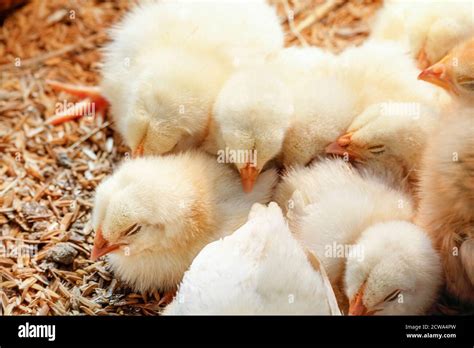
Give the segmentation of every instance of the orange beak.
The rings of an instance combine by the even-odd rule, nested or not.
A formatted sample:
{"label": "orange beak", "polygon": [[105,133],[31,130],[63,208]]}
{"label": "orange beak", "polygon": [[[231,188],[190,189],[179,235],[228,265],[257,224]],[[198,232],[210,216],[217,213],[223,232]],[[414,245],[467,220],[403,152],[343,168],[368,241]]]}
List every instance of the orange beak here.
{"label": "orange beak", "polygon": [[418,79],[431,83],[438,86],[455,95],[458,94],[454,85],[447,72],[446,65],[440,62],[439,62],[424,70],[419,74]]}
{"label": "orange beak", "polygon": [[93,248],[91,254],[91,261],[95,261],[102,256],[107,254],[117,249],[122,245],[120,244],[114,244],[110,245],[103,237],[101,228],[99,227],[97,231],[95,236]]}
{"label": "orange beak", "polygon": [[330,154],[340,156],[348,156],[351,160],[360,158],[359,154],[349,149],[348,148],[351,142],[352,132],[349,132],[342,136],[337,140],[334,142],[330,144],[325,148],[326,154]]}
{"label": "orange beak", "polygon": [[354,298],[350,301],[349,314],[350,315],[356,315],[360,316],[364,315],[365,316],[374,315],[376,311],[369,311],[363,302],[363,298],[366,284],[364,283],[360,288]]}
{"label": "orange beak", "polygon": [[431,65],[427,56],[426,52],[424,48],[422,48],[419,52],[417,57],[418,67],[420,69],[425,69]]}
{"label": "orange beak", "polygon": [[249,163],[247,163],[246,167],[242,168],[240,171],[240,173],[242,185],[244,192],[248,193],[252,191],[257,178],[259,173],[255,166]]}

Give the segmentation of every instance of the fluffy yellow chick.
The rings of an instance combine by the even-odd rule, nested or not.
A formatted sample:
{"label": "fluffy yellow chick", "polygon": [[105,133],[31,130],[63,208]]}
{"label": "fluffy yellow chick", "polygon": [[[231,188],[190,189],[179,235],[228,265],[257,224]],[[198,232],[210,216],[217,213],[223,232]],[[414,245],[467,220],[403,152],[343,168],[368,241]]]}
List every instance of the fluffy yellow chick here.
{"label": "fluffy yellow chick", "polygon": [[348,48],[339,55],[331,73],[346,80],[358,93],[358,108],[364,108],[371,104],[389,100],[393,101],[420,102],[433,104],[437,102],[440,95],[444,95],[435,89],[417,81],[418,70],[402,45],[396,42],[384,41],[369,41],[358,47]]}
{"label": "fluffy yellow chick", "polygon": [[220,162],[233,163],[240,174],[244,192],[251,192],[259,174],[268,162],[274,159],[280,152],[284,137],[290,122],[294,107],[291,93],[283,81],[277,77],[273,71],[263,64],[237,71],[226,83],[220,92],[214,106],[213,119],[209,137],[204,147],[209,152],[217,155]]}
{"label": "fluffy yellow chick", "polygon": [[278,160],[283,166],[288,167],[299,165],[306,165],[319,155],[323,154],[325,146],[346,129],[357,114],[357,93],[342,74],[338,76],[334,72],[337,68],[337,57],[313,47],[307,48],[291,48],[282,51],[269,63],[285,82],[293,95],[294,105],[294,111],[290,126],[285,136],[281,152]]}
{"label": "fluffy yellow chick", "polygon": [[[337,291],[339,301],[342,306],[348,301],[348,314],[368,315],[373,314],[423,314],[435,300],[441,277],[441,269],[439,258],[426,234],[410,222],[414,215],[413,205],[409,196],[400,191],[392,189],[383,179],[365,171],[360,173],[342,159],[330,160],[326,159],[305,168],[296,168],[288,172],[277,187],[274,198],[286,211],[290,226],[296,237],[308,249],[314,251],[320,259]],[[390,302],[400,294],[404,297],[402,302]]]}
{"label": "fluffy yellow chick", "polygon": [[359,47],[349,49],[338,57],[336,75],[342,77],[357,94],[355,109],[357,114],[346,129],[327,144],[326,153],[340,155],[385,174],[391,172],[395,182],[406,183],[408,190],[416,179],[416,172],[421,153],[428,139],[428,134],[438,121],[437,109],[448,99],[445,93],[425,85],[416,79],[418,72],[416,68],[399,44],[388,42],[371,42]]}
{"label": "fluffy yellow chick", "polygon": [[450,93],[457,99],[468,105],[474,106],[474,36],[455,47],[444,57],[438,62],[420,73],[419,79],[426,81],[443,88]]}
{"label": "fluffy yellow chick", "polygon": [[429,237],[424,231],[414,224],[404,221],[391,221],[372,226],[362,233],[353,248],[361,251],[361,257],[348,257],[345,267],[344,282],[345,292],[350,301],[348,313],[352,315],[418,315],[425,314],[436,300],[442,280],[441,263]]}
{"label": "fluffy yellow chick", "polygon": [[[444,92],[425,85],[416,79],[418,71],[401,44],[386,41],[384,42],[370,42],[358,47],[348,49],[338,56],[327,59],[314,71],[313,88],[308,85],[300,89],[299,95],[309,101],[305,105],[311,106],[311,111],[301,112],[302,117],[299,127],[290,127],[287,139],[287,147],[283,147],[283,163],[306,164],[315,157],[325,152],[339,155],[344,154],[354,157],[358,160],[382,172],[393,171],[395,181],[410,181],[409,176],[416,170],[419,154],[426,140],[426,132],[435,124],[437,116],[436,109],[450,100]],[[316,83],[327,76],[340,87],[331,88],[331,83]],[[313,117],[314,122],[311,128],[311,114],[318,113],[328,117]],[[292,136],[291,131],[299,128],[300,132]]]}
{"label": "fluffy yellow chick", "polygon": [[244,191],[250,191],[260,171],[267,166],[275,162],[287,166],[309,163],[314,157],[323,153],[326,145],[345,130],[355,115],[354,110],[355,92],[340,79],[331,77],[329,73],[322,75],[336,57],[317,48],[289,48],[269,57],[265,63],[239,70],[226,83],[220,93],[214,106],[214,120],[210,135],[211,141],[207,141],[205,147],[208,152],[215,154],[224,153],[243,154],[244,159],[235,164],[241,175]]}
{"label": "fluffy yellow chick", "polygon": [[430,132],[435,128],[437,120],[437,111],[420,104],[415,104],[412,110],[406,108],[401,104],[387,102],[372,105],[354,119],[344,135],[340,136],[337,140],[326,147],[326,153],[340,156],[352,161],[359,167],[367,167],[380,174],[389,175],[395,185],[401,185],[406,191],[412,191],[418,179],[418,174],[423,150],[428,143]]}
{"label": "fluffy yellow chick", "polygon": [[376,40],[393,40],[401,42],[410,50],[411,56],[417,60],[419,68],[423,69],[441,59],[447,52],[474,32],[473,8],[474,4],[473,0],[445,0],[441,1],[425,0],[410,0],[388,0],[384,2],[384,6],[375,19],[372,30],[372,37]]}
{"label": "fluffy yellow chick", "polygon": [[201,152],[185,152],[180,154],[154,158],[145,158],[127,161],[109,178],[97,188],[92,220],[96,235],[91,257],[95,259],[107,254],[110,265],[116,275],[136,290],[144,292],[156,289],[173,290],[179,282],[194,258],[205,245],[234,231],[245,222],[251,207],[255,202],[268,203],[277,177],[275,171],[269,170],[262,174],[252,193],[244,194],[241,189],[237,172],[216,162],[215,158]]}
{"label": "fluffy yellow chick", "polygon": [[474,109],[473,102],[474,68],[473,64],[474,40],[471,38],[453,49],[446,57],[421,73],[420,78],[443,88],[455,96],[456,102],[445,109],[439,127],[431,136],[430,144],[425,153],[420,188],[420,206],[417,220],[431,235],[442,255],[447,291],[464,301],[474,303],[474,215],[472,207],[474,206]]}
{"label": "fluffy yellow chick", "polygon": [[325,281],[318,269],[315,269],[302,247],[294,237],[289,229],[280,209],[273,201],[267,208],[256,203],[250,213],[248,222],[229,236],[209,244],[198,255],[185,275],[174,300],[165,310],[164,315],[201,315],[205,314],[218,315],[253,315],[298,314],[327,315],[332,314],[329,296],[336,303],[333,292],[328,293],[329,283],[326,287]]}
{"label": "fluffy yellow chick", "polygon": [[112,40],[105,48],[105,56],[102,73],[103,77],[100,89],[110,104],[112,114],[119,130],[126,142],[136,154],[162,154],[179,151],[200,145],[207,135],[214,100],[223,83],[235,68],[260,59],[267,54],[281,48],[283,44],[283,35],[275,10],[263,0],[251,1],[226,1],[206,0],[200,1],[178,0],[168,1],[146,1],[129,12],[121,23],[111,31]]}
{"label": "fluffy yellow chick", "polygon": [[440,125],[439,130],[432,135],[430,143],[424,155],[424,162],[420,185],[420,206],[416,221],[429,232],[442,257],[447,288],[449,292],[463,301],[474,303],[474,156],[474,107],[465,108],[452,108]]}

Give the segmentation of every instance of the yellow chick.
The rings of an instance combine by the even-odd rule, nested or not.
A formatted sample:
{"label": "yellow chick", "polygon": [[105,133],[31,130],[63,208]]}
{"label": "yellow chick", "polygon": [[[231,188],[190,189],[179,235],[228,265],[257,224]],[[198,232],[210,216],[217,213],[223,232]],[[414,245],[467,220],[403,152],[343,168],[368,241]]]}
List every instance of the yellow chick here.
{"label": "yellow chick", "polygon": [[342,53],[337,62],[336,76],[341,76],[357,94],[355,106],[356,115],[351,121],[346,129],[333,139],[327,143],[326,153],[342,156],[354,161],[360,166],[366,166],[385,175],[391,173],[394,182],[404,184],[409,191],[416,180],[416,173],[423,149],[428,140],[428,133],[435,127],[438,117],[438,108],[448,101],[449,97],[444,93],[422,83],[416,79],[418,71],[401,46],[391,42],[369,42],[360,47],[352,48]]}
{"label": "yellow chick", "polygon": [[214,105],[213,120],[209,136],[203,148],[210,153],[217,155],[220,162],[233,163],[240,174],[244,192],[251,192],[259,174],[270,160],[271,161],[280,153],[284,137],[289,126],[294,109],[292,95],[283,81],[276,76],[274,72],[265,65],[258,65],[240,70],[230,77],[220,92]]}
{"label": "yellow chick", "polygon": [[387,184],[386,180],[367,171],[358,172],[349,164],[341,159],[331,160],[326,159],[315,163],[308,167],[295,168],[289,171],[277,187],[274,198],[287,213],[289,224],[296,237],[308,249],[314,251],[323,264],[334,287],[341,306],[346,306],[348,313],[353,315],[424,314],[434,302],[441,280],[441,267],[439,259],[427,234],[410,222],[414,215],[413,205],[409,196]]}
{"label": "yellow chick", "polygon": [[456,100],[460,101],[464,104],[474,105],[474,36],[455,47],[444,57],[438,62],[423,71],[419,75],[419,79],[429,82],[442,88],[450,93]]}
{"label": "yellow chick", "polygon": [[180,154],[154,158],[144,158],[126,161],[112,176],[100,184],[96,193],[92,221],[96,234],[91,256],[93,260],[108,254],[108,260],[112,269],[116,275],[136,290],[143,292],[155,289],[173,290],[179,282],[194,258],[205,245],[230,233],[243,225],[254,202],[268,203],[277,178],[276,172],[272,169],[262,174],[252,193],[244,194],[241,189],[237,172],[216,162],[214,158],[202,152],[185,152]]}
{"label": "yellow chick", "polygon": [[246,192],[251,190],[261,170],[267,166],[276,163],[286,166],[309,163],[314,157],[323,153],[326,145],[345,130],[355,115],[354,111],[355,93],[341,78],[332,78],[329,73],[325,74],[335,57],[317,48],[289,48],[270,56],[265,63],[239,70],[227,81],[220,93],[214,106],[214,117],[209,139],[204,147],[207,151],[214,154],[225,153],[237,154],[242,153],[244,159],[234,163],[241,175],[243,187]]}
{"label": "yellow chick", "polygon": [[285,136],[278,162],[285,167],[290,167],[298,165],[307,165],[316,157],[324,153],[325,146],[343,132],[350,124],[352,120],[357,114],[357,105],[358,97],[356,91],[345,77],[334,73],[337,68],[338,57],[313,47],[299,48],[294,47],[282,51],[269,63],[285,82],[293,95],[294,111],[289,128]]}
{"label": "yellow chick", "polygon": [[396,103],[380,103],[369,106],[366,110],[356,117],[344,134],[326,147],[326,153],[339,156],[351,161],[357,166],[370,168],[377,173],[389,176],[395,186],[401,186],[407,191],[411,192],[418,179],[418,171],[420,167],[422,153],[429,140],[430,131],[434,129],[438,118],[435,110],[420,104],[414,104],[413,110],[409,110]]}
{"label": "yellow chick", "polygon": [[372,27],[372,38],[376,40],[393,40],[403,43],[410,51],[411,56],[416,60],[420,69],[424,69],[442,58],[447,52],[474,32],[474,22],[472,13],[474,4],[473,0],[445,0],[441,1],[425,0],[386,0],[382,9],[376,17]]}
{"label": "yellow chick", "polygon": [[[181,0],[171,1],[145,1],[128,13],[120,24],[111,30],[112,41],[106,46],[100,91],[110,104],[112,113],[118,129],[135,154],[163,154],[180,151],[200,145],[207,136],[214,101],[222,85],[235,68],[263,58],[267,54],[283,47],[283,34],[275,10],[263,0],[251,1],[221,1],[211,0],[195,1]],[[50,123],[62,122],[61,118],[53,118]]]}
{"label": "yellow chick", "polygon": [[417,219],[417,223],[429,232],[437,249],[440,251],[443,263],[447,290],[452,294],[463,301],[474,303],[474,152],[474,107],[453,107],[440,124],[439,129],[430,136],[430,143],[424,155],[424,160],[419,191],[420,203]]}

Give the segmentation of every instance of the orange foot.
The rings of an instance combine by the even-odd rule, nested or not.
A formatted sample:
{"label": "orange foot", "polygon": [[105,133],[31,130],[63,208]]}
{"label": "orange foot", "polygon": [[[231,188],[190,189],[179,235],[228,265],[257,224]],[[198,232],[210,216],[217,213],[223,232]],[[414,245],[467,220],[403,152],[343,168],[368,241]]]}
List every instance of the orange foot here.
{"label": "orange foot", "polygon": [[57,125],[66,122],[85,116],[92,115],[92,116],[101,115],[103,116],[108,106],[108,102],[102,95],[98,87],[83,86],[64,83],[52,80],[47,80],[46,83],[50,85],[54,89],[58,91],[63,91],[82,99],[81,101],[58,112],[46,121],[47,124]]}

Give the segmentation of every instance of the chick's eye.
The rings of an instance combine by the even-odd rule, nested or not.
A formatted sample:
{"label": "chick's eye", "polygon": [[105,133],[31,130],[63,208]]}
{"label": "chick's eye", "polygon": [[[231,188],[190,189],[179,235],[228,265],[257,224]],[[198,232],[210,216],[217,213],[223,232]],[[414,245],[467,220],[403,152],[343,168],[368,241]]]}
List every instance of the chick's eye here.
{"label": "chick's eye", "polygon": [[135,234],[140,231],[141,227],[140,225],[136,224],[134,224],[125,230],[123,234],[125,236],[130,236]]}
{"label": "chick's eye", "polygon": [[471,81],[467,81],[461,82],[459,83],[460,87],[464,89],[469,91],[474,92],[474,80],[469,80]]}
{"label": "chick's eye", "polygon": [[383,301],[384,302],[391,302],[398,298],[401,292],[402,291],[398,289],[394,291],[387,296],[386,297]]}
{"label": "chick's eye", "polygon": [[368,148],[368,149],[371,153],[379,155],[385,152],[385,146],[383,145],[375,145]]}

